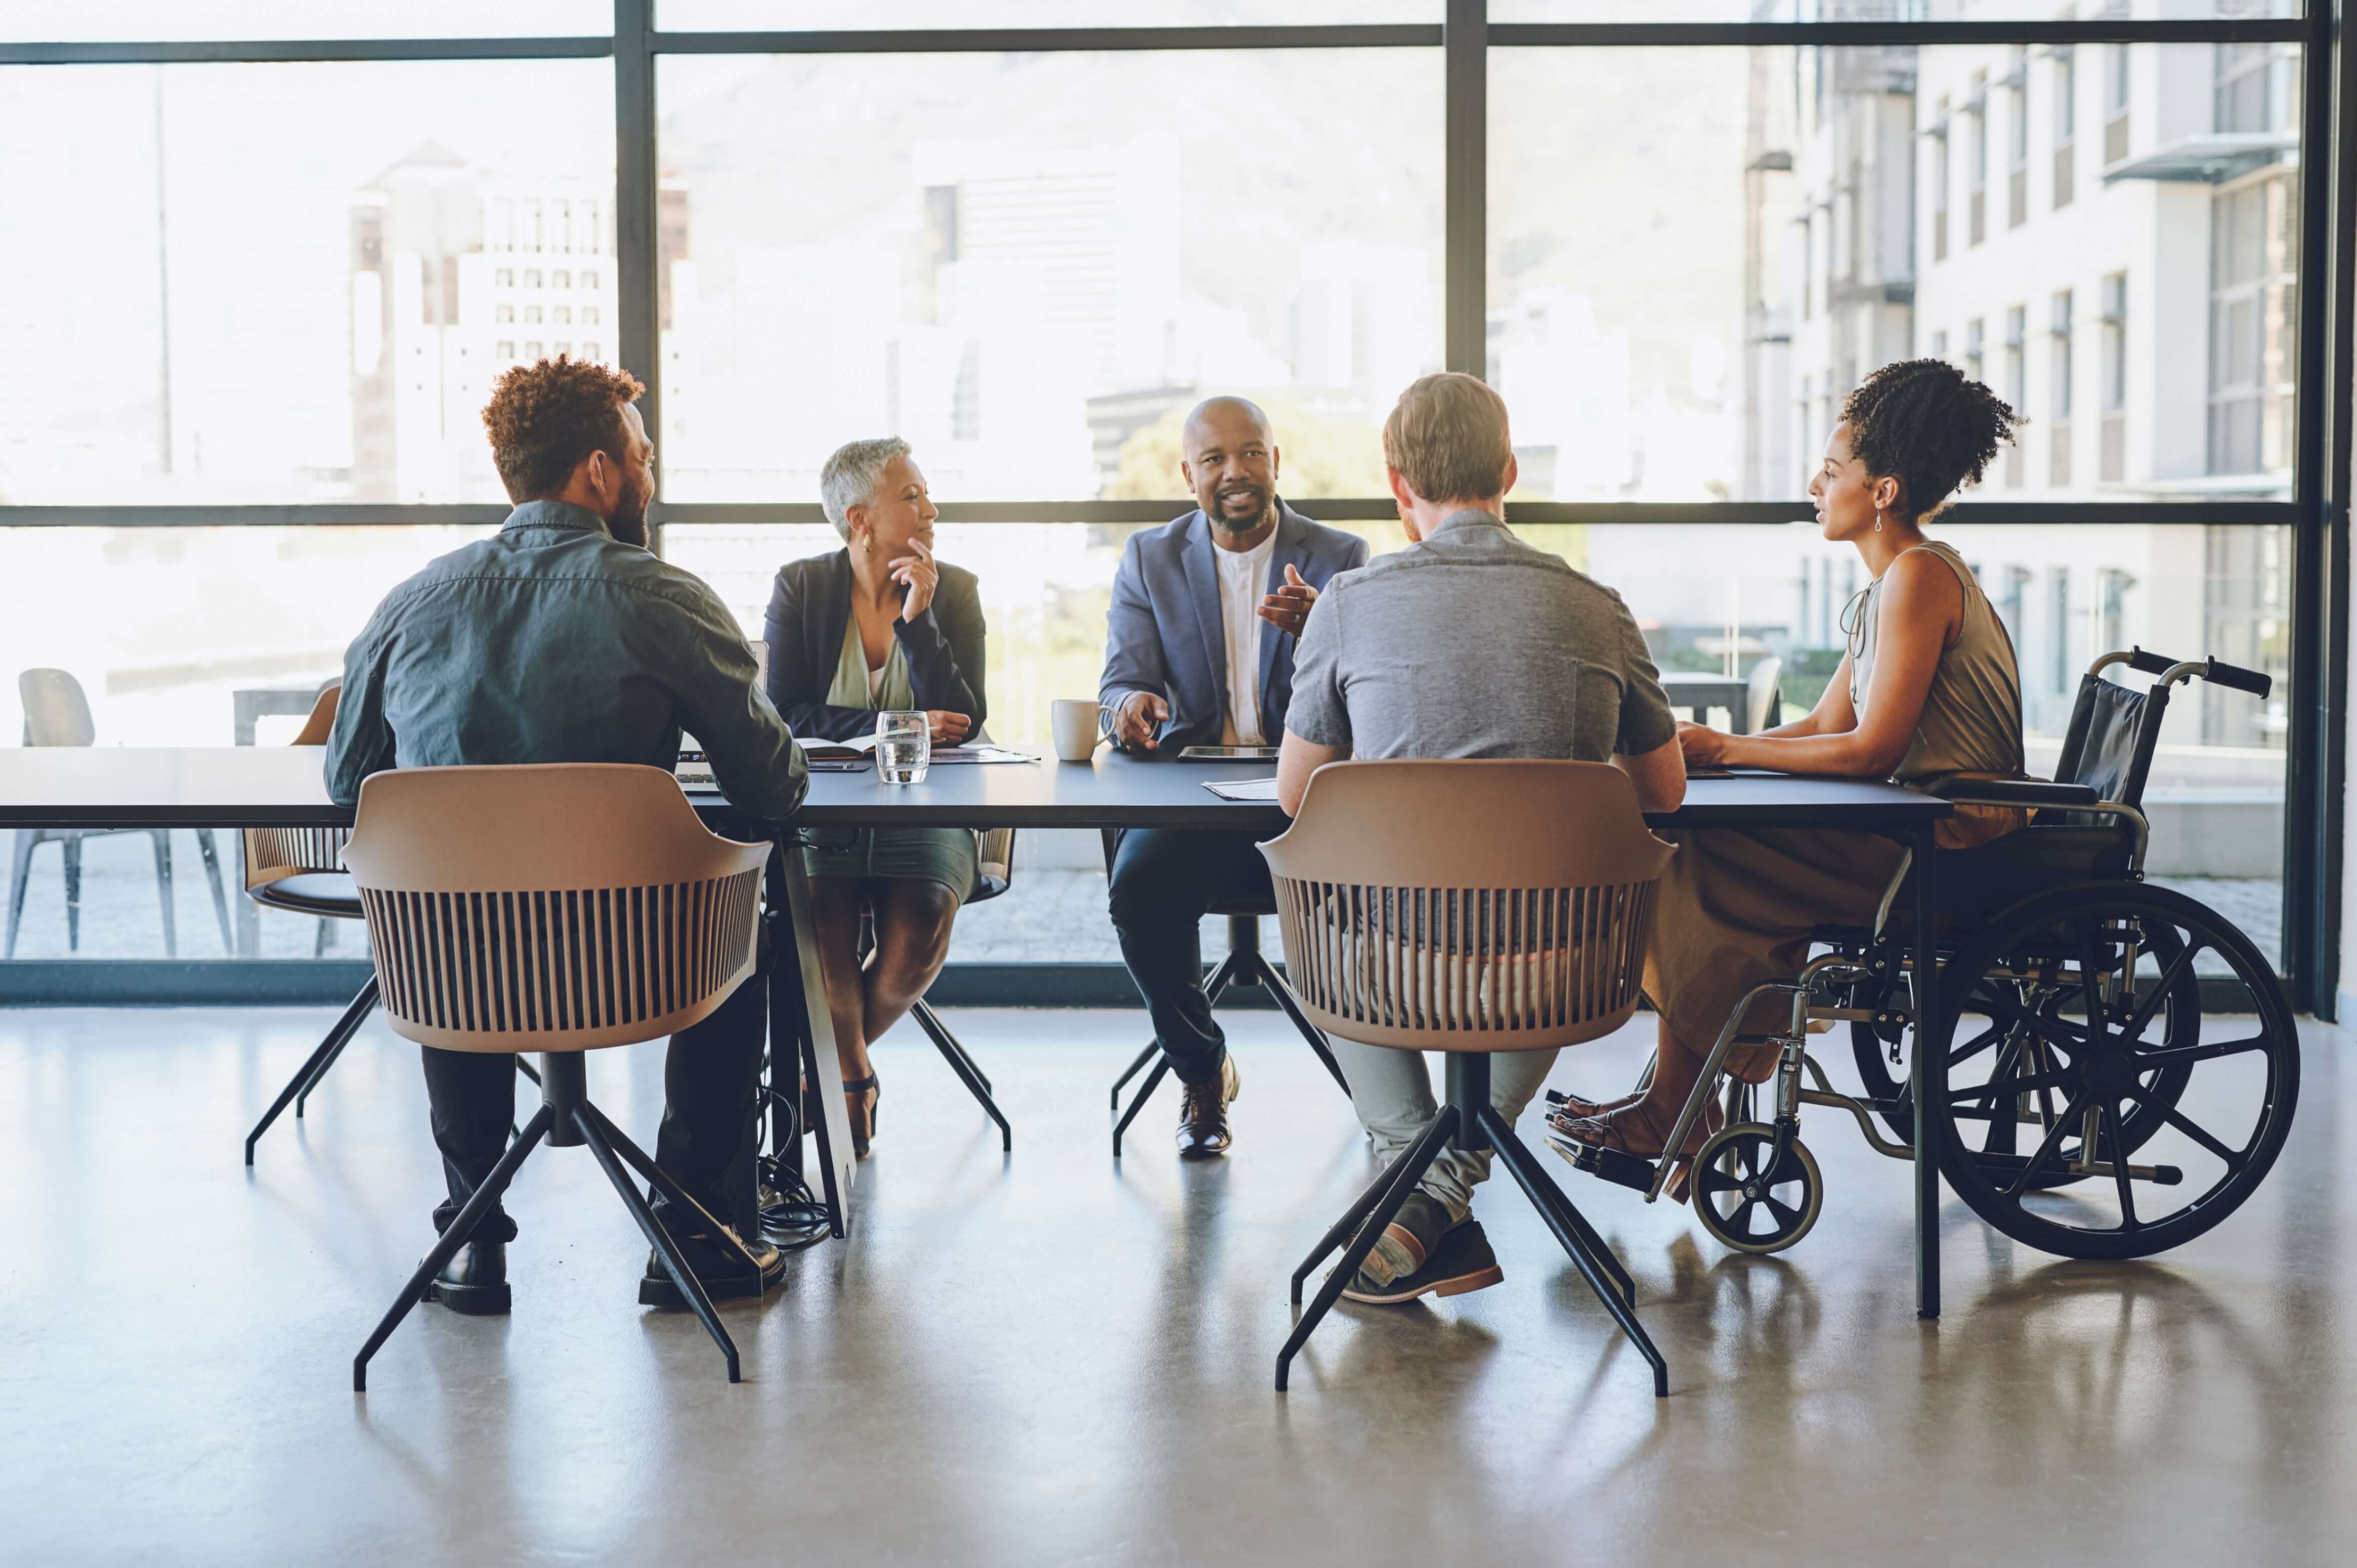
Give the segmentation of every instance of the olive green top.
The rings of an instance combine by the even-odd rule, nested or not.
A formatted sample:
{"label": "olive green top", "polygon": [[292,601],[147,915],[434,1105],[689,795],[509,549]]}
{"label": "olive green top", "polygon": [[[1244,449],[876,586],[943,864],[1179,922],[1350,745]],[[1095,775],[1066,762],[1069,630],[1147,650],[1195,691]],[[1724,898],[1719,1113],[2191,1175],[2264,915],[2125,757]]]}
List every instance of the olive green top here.
{"label": "olive green top", "polygon": [[868,669],[856,614],[846,618],[844,641],[833,682],[824,699],[826,704],[883,712],[915,710],[916,704],[907,656],[897,637],[891,644],[882,671],[880,685],[871,693]]}
{"label": "olive green top", "polygon": [[[2024,768],[2021,696],[2016,655],[2006,628],[1968,567],[1950,544],[1931,542],[1903,553],[1930,553],[1948,565],[1959,580],[1964,601],[1958,639],[1942,654],[1924,702],[1914,740],[1893,777],[1907,785],[1961,773],[2020,778]],[[1864,589],[1847,630],[1852,667],[1850,694],[1861,724],[1878,649],[1879,593],[1889,571]]]}

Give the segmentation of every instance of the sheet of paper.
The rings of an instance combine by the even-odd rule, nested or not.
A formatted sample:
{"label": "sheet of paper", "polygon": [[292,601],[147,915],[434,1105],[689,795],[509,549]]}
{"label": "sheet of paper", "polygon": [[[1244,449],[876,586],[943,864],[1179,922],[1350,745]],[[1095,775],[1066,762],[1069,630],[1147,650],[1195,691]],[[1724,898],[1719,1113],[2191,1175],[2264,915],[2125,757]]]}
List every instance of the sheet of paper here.
{"label": "sheet of paper", "polygon": [[1278,800],[1276,778],[1225,782],[1206,781],[1202,787],[1222,799],[1240,802],[1274,802]]}
{"label": "sheet of paper", "polygon": [[952,748],[936,749],[931,755],[931,764],[996,764],[1035,762],[1039,760],[1037,755],[987,745],[966,745]]}

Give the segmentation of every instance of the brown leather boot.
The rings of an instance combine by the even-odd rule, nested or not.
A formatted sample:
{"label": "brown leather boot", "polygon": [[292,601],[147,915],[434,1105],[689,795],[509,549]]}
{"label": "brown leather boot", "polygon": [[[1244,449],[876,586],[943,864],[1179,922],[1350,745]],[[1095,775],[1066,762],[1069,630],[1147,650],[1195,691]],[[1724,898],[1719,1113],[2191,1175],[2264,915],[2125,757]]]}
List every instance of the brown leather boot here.
{"label": "brown leather boot", "polygon": [[1213,1086],[1183,1085],[1177,1133],[1178,1150],[1182,1160],[1208,1159],[1222,1155],[1232,1144],[1227,1118],[1227,1107],[1238,1095],[1241,1081],[1232,1057],[1223,1057],[1219,1083]]}

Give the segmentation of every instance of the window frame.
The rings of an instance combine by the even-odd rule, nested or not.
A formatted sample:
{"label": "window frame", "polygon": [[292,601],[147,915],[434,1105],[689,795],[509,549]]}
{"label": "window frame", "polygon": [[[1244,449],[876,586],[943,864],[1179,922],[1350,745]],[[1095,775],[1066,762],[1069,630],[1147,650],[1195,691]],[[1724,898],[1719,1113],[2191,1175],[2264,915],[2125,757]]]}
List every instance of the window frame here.
{"label": "window frame", "polygon": [[[2040,503],[2040,524],[2159,522],[2291,527],[2291,725],[2287,743],[2285,958],[2296,1001],[2330,1010],[2337,988],[2342,725],[2346,708],[2348,535],[2357,180],[2347,138],[2357,116],[2333,108],[2357,54],[2357,29],[2335,30],[2333,6],[2311,3],[2300,17],[2137,20],[2107,5],[2104,16],[2040,22],[1895,21],[1489,23],[1487,0],[1435,0],[1435,22],[1374,25],[666,32],[657,27],[656,0],[615,0],[612,32],[588,37],[130,42],[0,43],[0,67],[293,61],[611,59],[615,95],[617,319],[600,328],[614,361],[647,383],[645,418],[658,429],[662,381],[657,334],[660,214],[654,59],[663,54],[786,54],[1402,48],[1441,50],[1444,84],[1444,360],[1451,369],[1484,372],[1489,59],[1492,48],[2002,44],[2040,49],[2069,81],[2072,119],[2084,113],[2077,50],[2109,45],[2099,119],[2107,134],[2122,113],[2126,46],[2142,43],[2298,45],[2300,148],[2298,331],[2292,499]],[[434,524],[497,522],[507,509],[482,505],[0,505],[0,527]],[[1512,518],[1533,522],[1684,524],[1803,521],[1809,508],[1799,496],[1787,502],[1515,503]],[[1146,522],[1168,519],[1164,501],[944,502],[945,521]],[[680,503],[656,499],[649,514],[656,549],[667,522],[813,522],[816,504]],[[1390,519],[1390,497],[1321,499],[1318,513],[1342,522]],[[1953,509],[1957,524],[2013,521],[2029,509],[1978,500]],[[2072,154],[2076,126],[2055,122],[2057,161]],[[1944,124],[1922,133],[1943,166],[1949,153]],[[1975,111],[1977,135],[1987,135],[1986,102]],[[2027,91],[2016,89],[2015,113],[2027,113]]]}

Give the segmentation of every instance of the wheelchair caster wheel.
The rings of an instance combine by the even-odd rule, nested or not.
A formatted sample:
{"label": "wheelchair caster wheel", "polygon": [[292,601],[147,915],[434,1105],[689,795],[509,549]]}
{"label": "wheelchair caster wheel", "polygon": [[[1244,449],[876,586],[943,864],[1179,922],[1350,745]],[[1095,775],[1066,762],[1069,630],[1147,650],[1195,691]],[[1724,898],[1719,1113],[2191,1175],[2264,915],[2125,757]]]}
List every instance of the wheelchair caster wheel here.
{"label": "wheelchair caster wheel", "polygon": [[1727,1126],[1706,1141],[1695,1156],[1693,1207],[1706,1232],[1729,1248],[1755,1254],[1775,1253],[1796,1244],[1814,1225],[1822,1208],[1822,1178],[1813,1155],[1796,1138],[1789,1144],[1782,1160],[1775,1165],[1775,1129],[1755,1122]]}

